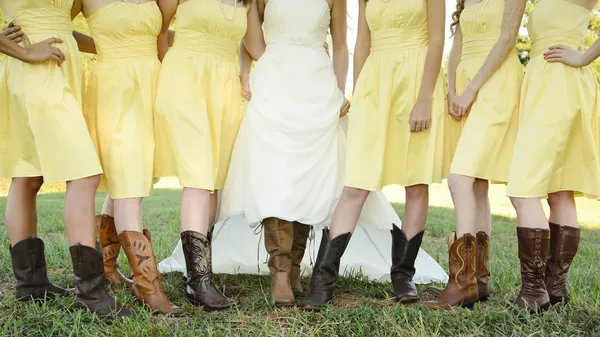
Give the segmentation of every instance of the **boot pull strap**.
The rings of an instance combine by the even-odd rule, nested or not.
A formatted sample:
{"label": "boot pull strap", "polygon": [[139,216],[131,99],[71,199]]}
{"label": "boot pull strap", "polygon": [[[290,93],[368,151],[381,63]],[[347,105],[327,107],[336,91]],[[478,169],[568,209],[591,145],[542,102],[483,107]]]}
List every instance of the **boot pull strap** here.
{"label": "boot pull strap", "polygon": [[[310,266],[313,267],[314,265],[315,257],[314,259],[316,246],[315,237],[315,231],[314,226],[310,225],[309,238],[309,252]],[[311,255],[311,250],[312,250],[312,254]],[[312,249],[311,248],[312,245]]]}

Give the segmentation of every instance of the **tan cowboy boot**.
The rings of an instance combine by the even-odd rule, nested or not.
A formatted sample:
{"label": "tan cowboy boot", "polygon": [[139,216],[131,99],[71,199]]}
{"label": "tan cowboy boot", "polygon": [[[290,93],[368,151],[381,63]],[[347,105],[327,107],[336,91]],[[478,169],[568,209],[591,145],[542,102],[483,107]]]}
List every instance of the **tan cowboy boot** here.
{"label": "tan cowboy boot", "polygon": [[120,272],[118,268],[118,257],[120,252],[121,246],[113,217],[106,215],[100,215],[96,217],[97,232],[99,241],[102,251],[104,267],[104,276],[107,282],[114,286],[126,285],[126,281],[124,277]]}
{"label": "tan cowboy boot", "polygon": [[276,307],[286,307],[295,305],[295,301],[290,282],[290,275],[292,260],[293,230],[293,223],[275,218],[263,219],[265,242],[265,247],[270,256],[268,262],[272,284],[271,295],[272,299],[275,303]]}
{"label": "tan cowboy boot", "polygon": [[292,263],[290,273],[290,281],[293,292],[295,296],[299,297],[303,295],[303,288],[301,282],[301,263],[304,256],[307,243],[311,228],[311,226],[306,225],[296,222],[293,225],[294,229],[293,233],[292,258]]}

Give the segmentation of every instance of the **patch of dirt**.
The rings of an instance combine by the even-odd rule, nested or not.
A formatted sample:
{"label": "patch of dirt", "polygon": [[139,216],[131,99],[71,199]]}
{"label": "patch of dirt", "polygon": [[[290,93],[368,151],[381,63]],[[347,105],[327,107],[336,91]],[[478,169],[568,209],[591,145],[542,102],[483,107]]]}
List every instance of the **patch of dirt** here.
{"label": "patch of dirt", "polygon": [[357,307],[359,302],[359,297],[349,293],[344,293],[334,296],[333,302],[336,307],[344,309],[351,309]]}

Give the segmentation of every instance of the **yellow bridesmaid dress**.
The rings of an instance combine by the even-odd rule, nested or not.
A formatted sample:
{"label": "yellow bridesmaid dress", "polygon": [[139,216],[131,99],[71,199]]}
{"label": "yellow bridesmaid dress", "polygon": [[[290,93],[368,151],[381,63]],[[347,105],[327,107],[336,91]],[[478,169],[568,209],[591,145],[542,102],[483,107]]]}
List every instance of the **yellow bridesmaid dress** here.
{"label": "yellow bridesmaid dress", "polygon": [[92,71],[87,88],[84,107],[87,122],[105,173],[101,181],[100,190],[109,192],[113,199],[144,197],[152,192],[155,143],[154,138],[154,104],[160,67],[157,49],[157,38],[162,25],[162,16],[156,1],[138,4],[117,1],[109,4],[90,15],[87,20],[97,48],[98,60]]}
{"label": "yellow bridesmaid dress", "polygon": [[551,45],[562,44],[576,49],[584,46],[591,13],[585,8],[565,0],[541,0],[529,17],[528,30],[532,40],[531,58],[528,64],[522,88],[519,127],[509,179],[508,195],[512,197],[529,198],[545,197],[549,193],[561,191],[574,191],[576,195],[585,195],[596,199],[600,194],[600,173],[598,131],[598,109],[600,109],[600,97],[597,81],[590,67],[575,68],[559,63],[549,63],[544,60],[543,54]]}
{"label": "yellow bridesmaid dress", "polygon": [[371,50],[359,76],[353,96],[349,119],[345,185],[366,190],[376,191],[387,185],[396,184],[408,186],[441,182],[443,177],[444,147],[444,123],[446,115],[446,106],[443,74],[441,70],[433,93],[431,111],[431,125],[426,131],[411,133],[409,127],[410,113],[417,100],[422,80],[428,47],[427,6],[426,0],[405,0],[384,2],[380,0],[369,0],[366,6],[366,16],[371,34]]}
{"label": "yellow bridesmaid dress", "polygon": [[[518,124],[518,115],[520,88],[523,76],[523,68],[514,50],[500,67],[480,89],[467,117],[461,120],[462,129],[451,166],[451,173],[503,183],[507,182]],[[457,95],[461,94],[481,68],[493,46],[500,36],[504,10],[505,0],[484,0],[479,3],[465,7],[460,17],[460,27],[463,39],[461,60],[456,71],[456,85]]]}
{"label": "yellow bridesmaid dress", "polygon": [[82,114],[82,64],[77,44],[72,35],[71,11],[74,0],[0,0],[0,7],[8,22],[15,21],[34,44],[53,36],[62,39],[64,43],[54,45],[65,53],[66,61],[59,68],[55,62],[31,65],[10,57],[1,62],[0,78],[4,78],[4,84],[0,84],[2,103],[0,117],[1,130],[0,141],[0,178],[44,176],[44,182],[68,181],[100,174],[102,171]]}
{"label": "yellow bridesmaid dress", "polygon": [[216,0],[188,0],[178,6],[176,16],[176,33],[174,45],[163,61],[156,104],[157,175],[161,177],[176,176],[183,187],[211,190],[218,190],[223,188],[230,161],[231,155],[242,117],[241,106],[241,91],[238,68],[235,62],[239,45],[245,34],[247,23],[247,9],[239,2],[237,7],[222,5]]}

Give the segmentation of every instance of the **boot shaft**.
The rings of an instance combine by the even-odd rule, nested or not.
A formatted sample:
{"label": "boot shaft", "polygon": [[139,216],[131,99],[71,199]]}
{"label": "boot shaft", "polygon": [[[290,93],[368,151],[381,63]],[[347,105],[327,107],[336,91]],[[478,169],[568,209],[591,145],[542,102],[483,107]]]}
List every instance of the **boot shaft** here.
{"label": "boot shaft", "polygon": [[153,293],[156,289],[158,282],[159,274],[155,257],[153,251],[150,232],[144,228],[143,233],[132,231],[125,231],[119,234],[119,240],[126,255],[131,269],[132,278],[135,283],[136,287],[145,293]]}
{"label": "boot shaft", "polygon": [[185,231],[180,234],[182,242],[183,251],[186,263],[186,267],[188,278],[188,283],[193,284],[210,281],[212,278],[212,267],[211,244],[208,237],[198,232],[192,231]]}
{"label": "boot shaft", "polygon": [[269,255],[268,265],[272,273],[273,272],[284,272],[289,274],[292,263],[292,251],[293,243],[294,223],[275,218],[269,218],[264,220],[263,219],[265,247]]}
{"label": "boot shaft", "polygon": [[476,278],[476,239],[470,234],[466,234],[464,235],[453,243],[449,251],[449,268],[450,276],[449,283],[452,282],[459,288],[464,289],[468,288],[477,283]]}
{"label": "boot shaft", "polygon": [[47,276],[47,269],[45,257],[45,249],[43,241],[38,238],[31,237],[22,241],[9,248],[11,255],[13,270],[18,285],[24,282],[31,285],[49,282]]}
{"label": "boot shaft", "polygon": [[403,231],[393,224],[391,232],[392,240],[392,260],[391,275],[401,273],[411,277],[414,276],[415,270],[414,266],[422,241],[424,234],[423,230],[408,241]]}
{"label": "boot shaft", "polygon": [[101,215],[97,217],[97,232],[100,245],[103,247],[114,244],[118,244],[120,246],[119,238],[113,217],[106,215]]}
{"label": "boot shaft", "polygon": [[578,250],[580,238],[580,229],[566,226],[561,226],[557,224],[550,223],[551,238],[550,241],[550,256],[547,262],[545,273],[545,282],[547,290],[553,302],[568,300],[569,292],[567,282],[568,274],[572,261]]}
{"label": "boot shaft", "polygon": [[313,282],[316,275],[332,285],[338,275],[342,256],[346,249],[352,234],[348,233],[340,235],[333,239],[329,240],[329,231],[326,227],[323,232],[317,260],[315,263],[313,275]]}
{"label": "boot shaft", "polygon": [[70,246],[70,252],[72,260],[76,286],[75,291],[78,296],[94,296],[95,293],[104,289],[104,274],[102,260],[102,256],[98,251],[93,248],[81,245]]}
{"label": "boot shaft", "polygon": [[476,276],[479,289],[480,297],[484,297],[489,296],[489,286],[490,272],[489,257],[490,241],[489,237],[486,233],[481,231],[476,234]]}
{"label": "boot shaft", "polygon": [[311,226],[305,225],[295,222],[294,221],[293,228],[294,228],[293,232],[292,257],[292,266],[296,267],[300,267],[305,251],[310,233],[311,229]]}

